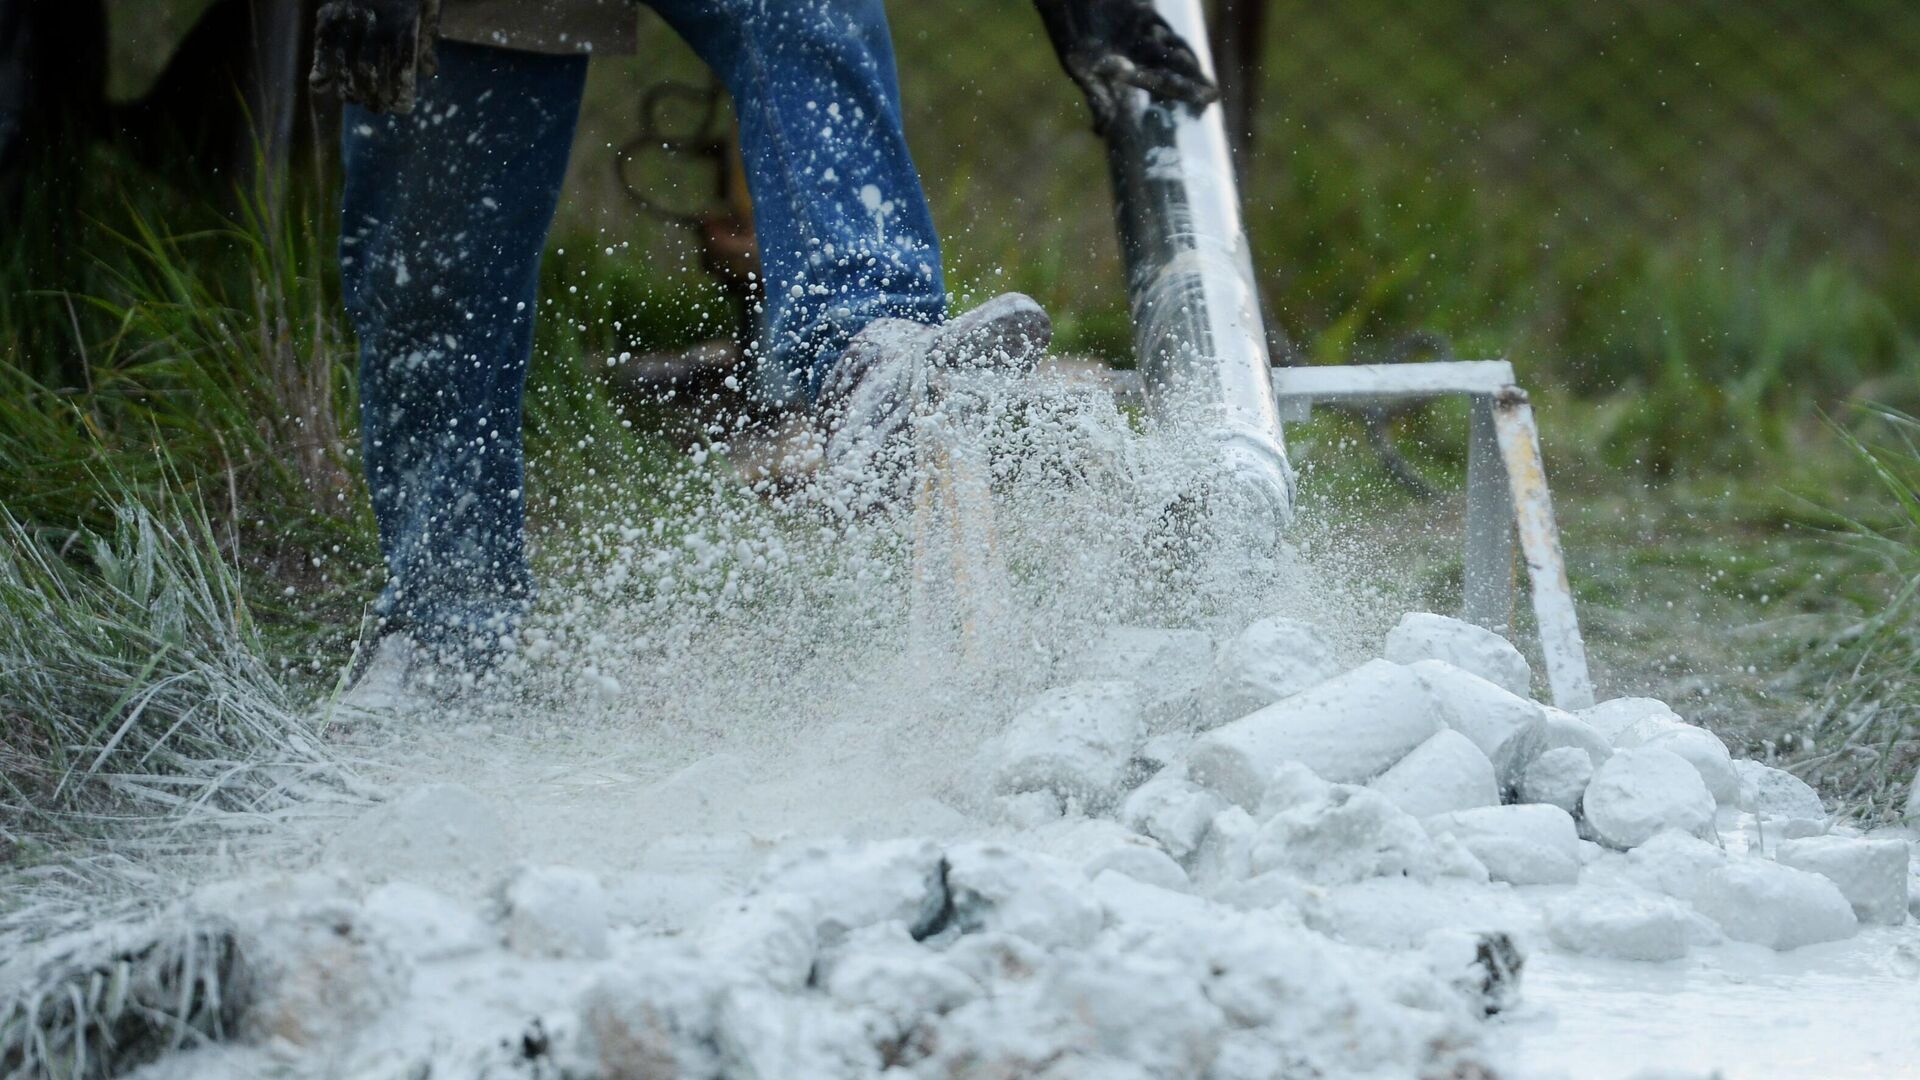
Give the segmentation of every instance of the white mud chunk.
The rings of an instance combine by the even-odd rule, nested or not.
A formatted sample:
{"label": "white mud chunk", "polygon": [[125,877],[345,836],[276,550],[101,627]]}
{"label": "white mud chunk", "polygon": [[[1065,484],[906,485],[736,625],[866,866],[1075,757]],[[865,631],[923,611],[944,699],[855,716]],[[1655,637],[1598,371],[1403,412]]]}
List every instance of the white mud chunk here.
{"label": "white mud chunk", "polygon": [[1696,836],[1677,831],[1667,831],[1658,834],[1632,850],[1626,857],[1625,877],[1648,888],[1690,903],[1696,899],[1708,878],[1727,863],[1729,856],[1724,850]]}
{"label": "white mud chunk", "polygon": [[1115,1066],[1139,1070],[1141,1076],[1177,1075],[1204,1063],[1214,1038],[1226,1025],[1220,1008],[1210,1001],[1190,966],[1169,958],[1096,954],[1065,959],[1047,978],[1040,995],[1066,1016],[1081,1017],[1092,1045],[1105,1061],[1094,1058],[1079,1075],[1089,1078],[1125,1074],[1113,1072]]}
{"label": "white mud chunk", "polygon": [[1061,819],[1064,811],[1062,797],[1051,791],[1028,791],[1015,794],[994,796],[991,804],[993,820],[1017,830],[1031,830]]}
{"label": "white mud chunk", "polygon": [[1578,832],[1573,818],[1562,809],[1548,805],[1510,805],[1479,808],[1438,815],[1425,820],[1426,831],[1433,836],[1451,835],[1484,864],[1492,879],[1521,885],[1570,884],[1579,879],[1581,864]]}
{"label": "white mud chunk", "polygon": [[1275,876],[1276,871],[1296,881],[1334,885],[1384,875],[1431,879],[1437,876],[1464,877],[1484,883],[1488,880],[1486,868],[1451,836],[1431,837],[1416,819],[1380,793],[1364,787],[1326,783],[1301,764],[1289,763],[1277,768],[1253,818],[1235,806],[1217,818],[1197,868],[1211,883]]}
{"label": "white mud chunk", "polygon": [[1048,951],[1024,938],[998,931],[982,931],[964,934],[952,943],[941,955],[957,970],[990,990],[1003,981],[1025,979],[1046,965]]}
{"label": "white mud chunk", "polygon": [[417,961],[435,961],[471,955],[496,945],[496,936],[476,913],[438,892],[409,882],[395,882],[373,888],[362,905],[366,924],[400,954]]}
{"label": "white mud chunk", "polygon": [[1823,876],[1755,857],[1733,859],[1707,878],[1694,902],[1696,909],[1717,923],[1729,938],[1764,945],[1780,951],[1851,937],[1859,926],[1850,904],[1835,884]]}
{"label": "white mud chunk", "polygon": [[1676,900],[1631,890],[1586,886],[1555,899],[1545,907],[1545,923],[1549,938],[1561,949],[1579,954],[1638,961],[1666,961],[1684,957],[1692,940],[1694,915]]}
{"label": "white mud chunk", "polygon": [[1321,902],[1304,908],[1308,926],[1352,944],[1385,949],[1416,948],[1437,932],[1513,930],[1527,926],[1534,917],[1530,908],[1511,891],[1489,890],[1486,886],[1448,877],[1423,883],[1409,878],[1375,878],[1326,890]]}
{"label": "white mud chunk", "polygon": [[330,859],[353,867],[359,876],[369,881],[410,880],[461,895],[477,896],[495,887],[512,866],[514,846],[510,830],[494,804],[465,786],[443,784],[418,787],[370,810],[346,828],[328,850]]}
{"label": "white mud chunk", "polygon": [[1408,613],[1387,636],[1383,655],[1388,660],[1404,664],[1430,659],[1443,661],[1487,679],[1512,693],[1524,697],[1531,693],[1532,679],[1530,668],[1524,656],[1507,640],[1491,630],[1457,619],[1430,613]]}
{"label": "white mud chunk", "polygon": [[676,822],[676,829],[688,832],[710,832],[742,827],[744,823],[737,793],[750,788],[755,779],[749,762],[737,754],[721,752],[696,760],[647,790],[645,804],[653,819]]}
{"label": "white mud chunk", "polygon": [[1102,818],[1070,817],[1043,827],[1017,839],[1022,854],[1034,854],[1055,860],[1063,864],[1083,865],[1088,861],[1117,849],[1154,846],[1154,842],[1141,836],[1117,822]]}
{"label": "white mud chunk", "polygon": [[1186,965],[1153,955],[1125,955],[1103,949],[1060,957],[1023,983],[998,986],[997,993],[954,1010],[931,1039],[933,1056],[917,1064],[912,1075],[928,1077],[1031,1077],[1037,1080],[1130,1080],[1162,1076],[1202,1076],[1212,1043],[1227,1025]]}
{"label": "white mud chunk", "polygon": [[995,844],[961,844],[949,852],[948,886],[956,924],[965,932],[995,931],[1020,937],[1044,948],[1085,946],[1100,931],[1104,919],[1100,906],[1085,894],[1085,878],[1054,860],[1021,854]]}
{"label": "white mud chunk", "polygon": [[1861,922],[1894,925],[1904,924],[1908,914],[1909,844],[1900,839],[1858,839],[1828,836],[1780,841],[1775,857],[1782,865],[1817,873],[1833,882],[1846,898]]}
{"label": "white mud chunk", "polygon": [[771,859],[755,887],[760,892],[793,894],[809,898],[819,916],[813,931],[820,945],[832,944],[858,928],[886,922],[898,923],[916,938],[928,933],[946,905],[946,895],[942,885],[942,852],[926,840],[906,839],[859,845],[842,842],[812,846]]}
{"label": "white mud chunk", "polygon": [[1622,738],[1631,730],[1643,729],[1643,722],[1650,721],[1655,725],[1684,723],[1683,719],[1665,703],[1657,699],[1642,697],[1614,698],[1579,711],[1576,715],[1600,733],[1612,744],[1618,746]]}
{"label": "white mud chunk", "polygon": [[875,1010],[888,1018],[897,1037],[928,1017],[939,1016],[982,995],[981,984],[956,966],[947,956],[919,945],[897,925],[875,925],[852,934],[839,955],[824,962],[821,984],[833,999],[847,1005]]}
{"label": "white mud chunk", "polygon": [[1186,860],[1196,852],[1215,815],[1228,806],[1223,799],[1182,776],[1163,771],[1132,792],[1123,805],[1120,817],[1126,826],[1157,841],[1176,859]]}
{"label": "white mud chunk", "polygon": [[995,772],[996,790],[1008,794],[1045,789],[1094,807],[1114,800],[1125,778],[1134,748],[1142,738],[1142,716],[1137,691],[1128,682],[1081,682],[1045,692],[1013,720],[1000,741],[1000,760]]}
{"label": "white mud chunk", "polygon": [[580,1004],[584,1056],[598,1066],[595,1074],[614,1080],[638,1080],[656,1077],[704,1077],[720,1075],[715,1038],[717,1006],[729,976],[680,940],[655,939],[631,950],[623,950],[620,963],[605,965],[603,976],[587,990]]}
{"label": "white mud chunk", "polygon": [[1388,798],[1408,814],[1421,818],[1436,814],[1498,804],[1499,796],[1493,764],[1472,740],[1454,730],[1445,730],[1438,732],[1382,774],[1369,782],[1368,787]]}
{"label": "white mud chunk", "polygon": [[1495,764],[1512,757],[1516,740],[1539,724],[1543,709],[1538,703],[1509,691],[1479,676],[1443,661],[1423,660],[1409,666],[1432,694],[1439,718],[1446,726],[1466,736]]}
{"label": "white mud chunk", "polygon": [[1731,807],[1738,804],[1741,788],[1740,778],[1727,747],[1719,737],[1703,728],[1689,724],[1677,724],[1653,734],[1639,745],[1646,747],[1658,748],[1677,754],[1693,765],[1718,805]]}
{"label": "white mud chunk", "polygon": [[1749,760],[1735,761],[1735,768],[1741,780],[1740,807],[1768,821],[1814,821],[1824,824],[1827,819],[1826,810],[1817,792],[1803,780],[1789,772]]}
{"label": "white mud chunk", "polygon": [[726,904],[714,910],[687,938],[705,962],[739,980],[760,982],[782,990],[797,990],[809,981],[817,955],[820,914],[812,898],[790,893],[759,893]]}
{"label": "white mud chunk", "polygon": [[714,905],[724,902],[735,893],[735,884],[722,875],[688,870],[635,870],[609,876],[605,881],[608,893],[610,918],[615,925],[630,927],[650,933],[679,933],[696,922]]}
{"label": "white mud chunk", "polygon": [[1274,616],[1254,622],[1224,647],[1207,675],[1201,699],[1201,720],[1210,729],[1240,718],[1334,677],[1342,668],[1331,646],[1315,627],[1297,620]]}
{"label": "white mud chunk", "polygon": [[1195,737],[1190,731],[1162,732],[1145,739],[1135,752],[1136,761],[1151,771],[1157,772],[1180,763],[1183,772],[1186,755]]}
{"label": "white mud chunk", "polygon": [[506,939],[511,950],[524,957],[550,959],[602,959],[608,954],[608,898],[600,880],[593,875],[577,869],[557,866],[525,868],[504,889]]}
{"label": "white mud chunk", "polygon": [[720,1062],[720,1074],[731,1080],[790,1080],[799,1076],[824,1080],[860,1080],[877,1075],[883,1068],[880,1053],[869,1038],[859,1015],[835,1009],[831,1003],[809,996],[791,996],[758,986],[735,986],[722,993],[715,1014],[715,1042]]}
{"label": "white mud chunk", "polygon": [[1832,829],[1832,823],[1825,819],[1796,818],[1788,820],[1768,823],[1764,839],[1797,839],[1825,835]]}
{"label": "white mud chunk", "polygon": [[1663,830],[1672,829],[1698,834],[1712,825],[1716,804],[1697,770],[1684,758],[1656,747],[1620,751],[1599,767],[1582,800],[1586,821],[1601,842],[1621,850],[1635,848]]}
{"label": "white mud chunk", "polygon": [[1064,666],[1078,680],[1131,682],[1142,689],[1142,711],[1150,727],[1158,729],[1187,726],[1197,707],[1215,656],[1212,638],[1200,630],[1121,626],[1109,628],[1086,650]]}
{"label": "white mud chunk", "polygon": [[1576,746],[1562,746],[1544,752],[1527,765],[1519,782],[1517,794],[1520,802],[1553,805],[1573,815],[1581,812],[1581,801],[1596,770],[1591,754]]}
{"label": "white mud chunk", "polygon": [[1103,907],[1109,931],[1120,926],[1131,932],[1151,931],[1166,933],[1182,933],[1185,927],[1213,922],[1224,916],[1224,910],[1215,900],[1198,896],[1187,890],[1165,888],[1115,870],[1104,870],[1088,879],[1090,892]]}
{"label": "white mud chunk", "polygon": [[1283,872],[1269,872],[1235,882],[1215,891],[1210,898],[1216,902],[1244,912],[1257,911],[1293,922],[1306,907],[1319,901],[1321,890]]}
{"label": "white mud chunk", "polygon": [[1328,781],[1360,784],[1383,772],[1442,728],[1429,693],[1412,670],[1387,661],[1377,660],[1210,732],[1195,743],[1188,762],[1191,778],[1243,807],[1255,807],[1274,768],[1289,761],[1303,764]]}
{"label": "white mud chunk", "polygon": [[1088,860],[1083,869],[1089,878],[1098,878],[1102,873],[1113,872],[1157,888],[1175,892],[1185,892],[1191,889],[1191,883],[1184,869],[1161,849],[1144,845],[1130,845],[1126,847],[1112,849]]}
{"label": "white mud chunk", "polygon": [[1517,793],[1527,770],[1541,755],[1558,748],[1573,747],[1585,752],[1596,770],[1614,754],[1614,749],[1598,732],[1571,713],[1549,706],[1539,706],[1540,719],[1508,744],[1503,755],[1493,758],[1503,791]]}
{"label": "white mud chunk", "polygon": [[1298,784],[1286,805],[1262,806],[1273,815],[1260,825],[1249,853],[1251,871],[1257,874],[1278,870],[1320,885],[1344,884],[1379,876],[1407,876],[1426,881],[1438,876],[1443,862],[1434,844],[1419,822],[1381,795],[1363,787],[1324,784],[1296,765],[1287,767]]}
{"label": "white mud chunk", "polygon": [[1250,853],[1259,825],[1244,808],[1234,805],[1216,814],[1190,863],[1190,873],[1194,880],[1216,888],[1253,877],[1250,862]]}
{"label": "white mud chunk", "polygon": [[244,948],[259,995],[250,1002],[244,1018],[245,1036],[262,1041],[279,1041],[316,1050],[343,1045],[357,1033],[380,1018],[403,997],[410,972],[404,960],[350,908],[321,906],[262,913]]}

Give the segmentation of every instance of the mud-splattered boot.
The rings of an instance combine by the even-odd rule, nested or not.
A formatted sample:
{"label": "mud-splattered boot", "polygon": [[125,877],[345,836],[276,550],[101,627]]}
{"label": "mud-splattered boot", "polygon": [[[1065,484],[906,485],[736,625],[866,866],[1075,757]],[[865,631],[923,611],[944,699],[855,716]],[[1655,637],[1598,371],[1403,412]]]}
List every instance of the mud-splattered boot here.
{"label": "mud-splattered boot", "polygon": [[349,685],[336,702],[337,718],[348,723],[369,718],[400,718],[430,712],[437,702],[431,692],[420,684],[418,674],[425,665],[424,651],[405,634],[388,634],[376,642],[349,678]]}
{"label": "mud-splattered boot", "polygon": [[404,632],[390,632],[379,639],[351,673],[347,687],[334,704],[334,718],[346,723],[375,718],[396,719],[451,712],[481,712],[508,700],[505,665],[514,655],[503,638],[461,638],[458,646],[445,641],[435,644],[425,643]]}
{"label": "mud-splattered boot", "polygon": [[895,501],[914,452],[903,437],[917,410],[939,394],[947,383],[979,373],[1021,377],[1031,373],[1051,341],[1051,321],[1037,302],[1022,294],[1008,292],[936,328],[900,319],[878,319],[853,339],[830,374],[822,391],[820,414],[826,437],[823,468],[827,480],[862,490],[851,498],[862,504]]}

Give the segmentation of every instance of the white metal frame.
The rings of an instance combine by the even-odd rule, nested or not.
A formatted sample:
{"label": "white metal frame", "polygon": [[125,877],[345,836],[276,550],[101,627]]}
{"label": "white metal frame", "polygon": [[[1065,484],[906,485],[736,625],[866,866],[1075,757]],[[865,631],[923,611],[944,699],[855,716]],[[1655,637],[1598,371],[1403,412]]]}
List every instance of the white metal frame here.
{"label": "white metal frame", "polygon": [[1515,385],[1511,364],[1499,360],[1275,368],[1272,372],[1275,397],[1283,422],[1305,421],[1314,403],[1365,406],[1454,395],[1468,397],[1471,406],[1464,547],[1464,619],[1493,629],[1510,626],[1513,612],[1513,551],[1516,531],[1529,576],[1541,648],[1554,702],[1561,708],[1578,709],[1593,704],[1594,694],[1544,470],[1536,424],[1526,393]]}

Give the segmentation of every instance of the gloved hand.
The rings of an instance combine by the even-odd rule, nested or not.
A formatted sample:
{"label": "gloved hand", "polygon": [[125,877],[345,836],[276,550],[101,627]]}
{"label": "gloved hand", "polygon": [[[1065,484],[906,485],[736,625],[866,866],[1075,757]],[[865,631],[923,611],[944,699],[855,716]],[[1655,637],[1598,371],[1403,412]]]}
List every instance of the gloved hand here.
{"label": "gloved hand", "polygon": [[413,110],[418,77],[434,73],[433,44],[439,25],[440,0],[328,0],[318,9],[314,65],[309,82],[316,92],[336,91],[346,100],[379,112],[409,113]]}
{"label": "gloved hand", "polygon": [[1200,107],[1217,100],[1220,91],[1204,73],[1193,50],[1156,12],[1149,0],[1035,0],[1064,68],[1083,90],[1093,113],[1095,130],[1103,134],[1119,109],[1121,94],[1129,87],[1139,87],[1157,96]]}

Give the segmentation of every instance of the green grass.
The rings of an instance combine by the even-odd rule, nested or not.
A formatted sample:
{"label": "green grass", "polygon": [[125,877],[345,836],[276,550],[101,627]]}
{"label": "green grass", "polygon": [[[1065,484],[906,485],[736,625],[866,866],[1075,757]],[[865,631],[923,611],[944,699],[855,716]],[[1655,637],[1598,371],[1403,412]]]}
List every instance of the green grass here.
{"label": "green grass", "polygon": [[[102,920],[97,898],[91,907],[53,915],[37,910],[32,928],[43,933],[51,926],[67,930],[66,936],[38,952],[36,968],[0,991],[0,1066],[8,1077],[43,1077],[47,1080],[99,1080],[126,1075],[167,1053],[225,1040],[235,1034],[253,988],[238,934],[224,922],[175,910]],[[15,941],[32,940],[25,933],[9,936]]]}
{"label": "green grass", "polygon": [[[1568,565],[1594,677],[1602,696],[1654,695],[1724,737],[1736,754],[1797,768],[1832,749],[1834,717],[1856,693],[1883,701],[1919,700],[1911,676],[1896,680],[1901,654],[1890,628],[1866,643],[1862,626],[1897,627],[1913,619],[1912,602],[1898,599],[1915,571],[1897,557],[1913,540],[1904,505],[1849,442],[1854,430],[1883,458],[1900,444],[1894,424],[1864,410],[1847,415],[1847,427],[1817,422],[1798,435],[1797,454],[1767,453],[1742,470],[1698,469],[1666,475],[1613,466],[1602,453],[1611,405],[1553,391],[1534,397]],[[1397,423],[1398,445],[1443,494],[1436,502],[1418,500],[1388,478],[1354,419],[1327,411],[1291,434],[1304,470],[1302,505],[1312,533],[1377,554],[1409,606],[1449,611],[1460,599],[1465,415],[1448,406]],[[1877,787],[1823,767],[1813,774],[1825,790],[1880,813],[1912,776],[1913,758],[1855,755],[1854,769],[1874,768]],[[1517,642],[1532,653],[1530,617],[1522,604]],[[1898,711],[1882,707],[1875,721],[1884,724]]]}
{"label": "green grass", "polygon": [[351,522],[338,497],[353,483],[345,437],[355,405],[329,269],[325,201],[296,195],[277,226],[246,212],[237,223],[205,204],[183,212],[168,192],[122,201],[118,193],[101,189],[79,204],[64,234],[16,236],[8,291],[15,299],[0,333],[6,348],[6,392],[0,399],[0,500],[23,520],[58,527],[107,521],[114,487],[101,483],[106,468],[120,487],[155,485],[168,465],[204,488],[198,493],[235,509],[240,501],[289,505],[307,511],[306,528],[325,535],[329,521]]}
{"label": "green grass", "polygon": [[1820,691],[1807,715],[1806,736],[1797,747],[1801,770],[1869,817],[1895,818],[1903,811],[1920,757],[1920,418],[1880,409],[1878,437],[1845,436],[1851,448],[1880,483],[1887,513],[1847,521],[1846,542],[1871,573],[1879,593],[1861,609],[1861,617],[1818,645],[1808,656],[1804,677]]}
{"label": "green grass", "polygon": [[102,839],[122,842],[143,838],[140,822],[180,821],[207,813],[245,816],[272,813],[320,762],[318,723],[272,669],[241,580],[224,551],[212,519],[195,503],[141,492],[120,504],[109,532],[76,531],[57,543],[0,511],[0,721],[6,733],[0,752],[0,865],[39,845]]}

